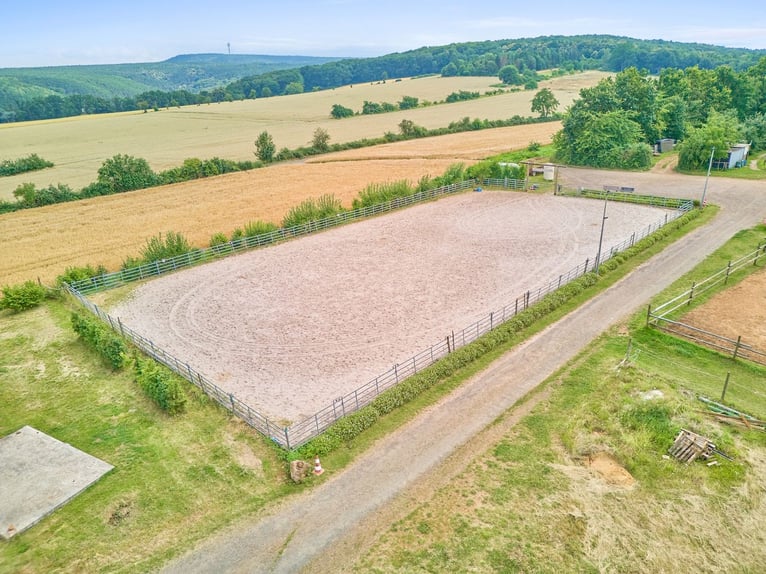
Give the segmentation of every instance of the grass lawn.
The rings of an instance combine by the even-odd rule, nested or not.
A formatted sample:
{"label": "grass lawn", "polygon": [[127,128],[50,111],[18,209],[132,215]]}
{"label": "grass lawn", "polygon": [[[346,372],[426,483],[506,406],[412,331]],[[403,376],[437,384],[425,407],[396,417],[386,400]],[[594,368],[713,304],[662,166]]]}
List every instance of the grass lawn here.
{"label": "grass lawn", "polygon": [[0,344],[0,437],[28,425],[112,464],[116,468],[88,490],[27,531],[0,545],[0,572],[137,572],[156,567],[177,551],[238,516],[256,514],[268,501],[300,488],[287,483],[284,468],[273,449],[259,436],[187,384],[187,413],[176,417],[166,416],[147,399],[132,380],[131,371],[113,372],[92,352],[78,341],[69,324],[69,313],[63,302],[50,302],[43,306],[17,315],[1,314],[3,326]]}

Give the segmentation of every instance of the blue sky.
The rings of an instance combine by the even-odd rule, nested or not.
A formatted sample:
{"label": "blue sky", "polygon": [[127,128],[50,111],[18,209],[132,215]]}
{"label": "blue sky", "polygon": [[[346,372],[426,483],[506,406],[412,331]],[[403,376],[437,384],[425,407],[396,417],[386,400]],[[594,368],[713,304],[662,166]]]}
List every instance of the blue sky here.
{"label": "blue sky", "polygon": [[702,0],[635,0],[631,2],[588,0],[549,0],[542,2],[475,0],[461,2],[445,0],[221,0],[214,2],[196,0],[176,1],[46,0],[10,1],[0,9],[0,67],[13,67],[157,61],[182,53],[225,52],[230,42],[232,53],[338,56],[371,56],[454,42],[489,40],[547,35],[610,34],[640,38],[709,43],[727,46],[766,49],[766,10],[757,7],[758,3],[747,3],[738,8],[736,3]]}

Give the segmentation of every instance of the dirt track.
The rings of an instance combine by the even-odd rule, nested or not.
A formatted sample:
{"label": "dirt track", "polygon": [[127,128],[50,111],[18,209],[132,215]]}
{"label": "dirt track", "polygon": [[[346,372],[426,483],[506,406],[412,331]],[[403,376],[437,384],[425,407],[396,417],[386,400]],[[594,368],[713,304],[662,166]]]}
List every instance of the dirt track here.
{"label": "dirt track", "polygon": [[[493,430],[485,428],[520,398],[572,358],[594,337],[644,304],[654,294],[685,273],[739,230],[757,224],[766,214],[766,183],[717,179],[708,188],[710,202],[723,206],[721,211],[711,224],[686,236],[596,298],[503,357],[432,408],[378,444],[346,470],[334,477],[328,469],[329,479],[316,488],[277,507],[262,516],[219,533],[192,552],[168,565],[165,571],[182,573],[214,571],[241,572],[269,572],[326,571],[331,563],[333,571],[353,571],[354,562],[376,538],[377,534],[408,512],[409,492],[420,500],[471,462],[470,449],[460,448],[475,437],[479,444],[488,444],[480,438]],[[628,180],[644,191],[698,198],[704,183],[703,178],[652,174],[627,174],[569,169],[565,175],[567,184],[596,186]]]}

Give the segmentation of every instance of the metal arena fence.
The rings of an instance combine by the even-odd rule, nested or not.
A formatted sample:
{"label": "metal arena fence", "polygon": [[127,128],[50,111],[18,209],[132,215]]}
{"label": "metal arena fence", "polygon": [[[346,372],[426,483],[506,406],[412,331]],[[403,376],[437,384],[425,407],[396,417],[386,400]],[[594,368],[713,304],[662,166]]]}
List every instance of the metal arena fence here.
{"label": "metal arena fence", "polygon": [[740,357],[766,366],[766,351],[754,347],[744,342],[740,335],[735,339],[711,332],[689,324],[674,320],[671,316],[677,316],[684,309],[688,307],[695,298],[699,297],[720,285],[725,285],[731,275],[748,267],[757,266],[759,259],[766,259],[766,242],[756,249],[734,261],[729,261],[726,267],[699,282],[693,282],[689,289],[655,308],[649,306],[647,312],[647,324],[728,355],[734,359]]}
{"label": "metal arena fence", "polygon": [[[338,420],[370,404],[377,396],[456,350],[469,344],[530,307],[564,285],[596,269],[597,261],[589,258],[579,265],[539,288],[526,291],[509,304],[491,311],[472,325],[458,331],[452,331],[438,342],[403,361],[348,394],[337,398],[314,414],[287,427],[281,426],[221,388],[191,367],[188,362],[178,359],[138,333],[130,329],[88,300],[85,295],[149,277],[160,275],[228,254],[320,231],[347,221],[371,216],[474,187],[477,181],[467,181],[416,194],[410,198],[399,198],[383,204],[348,212],[304,225],[230,242],[227,254],[216,248],[200,249],[194,253],[72,283],[63,287],[84,307],[148,355],[189,381],[253,428],[288,450],[297,448],[319,435]],[[684,201],[657,222],[633,233],[631,237],[601,253],[601,264],[689,211],[693,206],[692,201]],[[647,203],[646,196],[631,195],[623,201]],[[503,180],[487,180],[482,184],[500,187]],[[563,195],[582,195],[577,192]]]}

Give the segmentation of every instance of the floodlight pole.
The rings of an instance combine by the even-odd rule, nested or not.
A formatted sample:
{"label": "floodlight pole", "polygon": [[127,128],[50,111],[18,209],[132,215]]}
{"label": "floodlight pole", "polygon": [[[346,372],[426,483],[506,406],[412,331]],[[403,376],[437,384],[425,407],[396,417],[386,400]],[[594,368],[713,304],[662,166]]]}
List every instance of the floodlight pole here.
{"label": "floodlight pole", "polygon": [[605,197],[600,236],[597,256],[596,257],[596,262],[595,271],[596,275],[598,275],[601,259],[602,248],[603,238],[604,234],[605,222],[608,218],[606,214],[607,209],[607,205],[609,192],[605,190]]}
{"label": "floodlight pole", "polygon": [[712,165],[713,158],[715,150],[714,146],[711,151],[705,184],[704,184],[702,197],[701,202],[701,208],[705,208],[705,198],[708,185],[708,181],[710,176]]}

